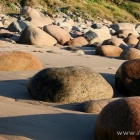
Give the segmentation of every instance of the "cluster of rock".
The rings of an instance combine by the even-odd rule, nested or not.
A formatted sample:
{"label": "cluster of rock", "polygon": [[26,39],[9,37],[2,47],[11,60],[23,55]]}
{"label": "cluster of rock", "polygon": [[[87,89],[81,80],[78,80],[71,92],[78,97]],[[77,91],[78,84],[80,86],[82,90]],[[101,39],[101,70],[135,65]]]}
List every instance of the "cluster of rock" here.
{"label": "cluster of rock", "polygon": [[88,46],[92,46],[96,47],[96,55],[115,57],[122,59],[130,60],[140,58],[140,43],[139,39],[140,29],[140,25],[136,25],[128,23],[123,23],[113,24],[110,22],[105,21],[101,23],[97,23],[92,21],[82,21],[78,20],[74,21],[70,17],[66,16],[51,18],[49,16],[45,16],[41,15],[38,11],[30,7],[26,6],[22,8],[20,13],[26,17],[22,19],[21,16],[17,16],[17,18],[8,19],[1,15],[0,25],[1,29],[3,26],[4,30],[0,30],[1,33],[0,36],[4,38],[10,38],[18,43],[32,45],[39,45],[50,46],[59,45],[75,47],[79,47]]}
{"label": "cluster of rock", "polygon": [[[73,109],[89,113],[99,114],[95,128],[95,140],[126,140],[131,139],[136,140],[140,140],[140,135],[132,135],[134,136],[124,135],[118,136],[116,131],[140,131],[139,123],[140,97],[133,97],[118,99],[119,98],[113,99],[113,90],[111,86],[101,75],[86,67],[75,67],[53,68],[49,68],[42,70],[42,64],[36,57],[28,53],[20,52],[0,52],[0,70],[8,71],[11,70],[15,71],[18,70],[41,70],[30,79],[27,87],[30,94],[34,99],[43,101],[59,103],[63,103],[84,102],[75,106]],[[84,22],[74,22],[70,17],[52,18],[40,15],[40,13],[31,7],[26,6],[21,9],[21,14],[26,16],[25,20],[18,17],[9,19],[4,16],[0,15],[0,39],[9,38],[17,43],[30,45],[53,46],[57,45],[68,46],[71,48],[81,47],[85,46],[96,47],[96,55],[111,57],[115,57],[129,61],[124,62],[118,69],[115,75],[115,81],[116,89],[122,94],[126,96],[140,96],[140,41],[140,25],[136,25],[128,23],[123,23],[113,24],[109,22],[104,23]]]}

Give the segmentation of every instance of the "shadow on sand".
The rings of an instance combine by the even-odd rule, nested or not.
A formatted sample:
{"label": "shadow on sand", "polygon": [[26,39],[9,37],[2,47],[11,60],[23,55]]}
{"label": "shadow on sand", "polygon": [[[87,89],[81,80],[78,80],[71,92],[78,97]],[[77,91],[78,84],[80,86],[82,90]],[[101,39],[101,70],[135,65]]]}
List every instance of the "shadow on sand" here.
{"label": "shadow on sand", "polygon": [[93,140],[94,132],[94,127],[97,116],[98,115],[84,114],[83,114],[63,113],[61,114],[48,114],[30,115],[22,116],[6,117],[0,118],[0,137],[1,135],[12,136],[20,136],[36,140]]}

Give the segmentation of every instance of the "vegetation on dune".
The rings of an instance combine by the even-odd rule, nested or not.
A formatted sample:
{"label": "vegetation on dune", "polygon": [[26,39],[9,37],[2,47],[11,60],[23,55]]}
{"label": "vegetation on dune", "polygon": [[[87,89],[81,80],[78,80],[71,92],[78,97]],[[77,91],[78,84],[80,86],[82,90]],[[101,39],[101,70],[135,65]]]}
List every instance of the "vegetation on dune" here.
{"label": "vegetation on dune", "polygon": [[70,11],[76,13],[77,13],[78,16],[86,18],[93,18],[95,19],[99,17],[116,22],[135,22],[136,20],[140,20],[140,4],[138,1],[140,0],[1,0],[0,5],[5,5],[4,7],[6,8],[5,12],[20,12],[15,9],[14,8],[15,3],[19,3],[22,6],[28,5],[30,6],[39,8],[40,7],[46,11],[46,13],[53,14],[57,12],[62,12],[66,13]]}

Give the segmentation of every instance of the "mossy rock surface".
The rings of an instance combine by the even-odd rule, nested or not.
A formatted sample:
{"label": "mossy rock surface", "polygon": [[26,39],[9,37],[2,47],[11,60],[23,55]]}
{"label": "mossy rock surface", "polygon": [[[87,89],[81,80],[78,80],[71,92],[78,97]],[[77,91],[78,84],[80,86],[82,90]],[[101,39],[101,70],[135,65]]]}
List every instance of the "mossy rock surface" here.
{"label": "mossy rock surface", "polygon": [[34,99],[48,102],[65,103],[81,102],[83,101],[101,99],[105,99],[112,98],[113,94],[113,92],[112,88],[104,78],[99,74],[95,72],[91,69],[86,67],[82,67],[76,66],[74,67],[53,68],[48,68],[41,71],[32,77],[28,84],[28,90],[30,94]]}

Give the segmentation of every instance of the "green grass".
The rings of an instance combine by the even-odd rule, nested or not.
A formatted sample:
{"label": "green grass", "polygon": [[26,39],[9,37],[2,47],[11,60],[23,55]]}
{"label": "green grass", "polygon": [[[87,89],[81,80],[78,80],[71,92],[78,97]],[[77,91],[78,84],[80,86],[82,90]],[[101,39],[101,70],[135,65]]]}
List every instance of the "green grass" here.
{"label": "green grass", "polygon": [[8,2],[8,6],[13,10],[14,10],[14,3],[10,2],[9,4]]}
{"label": "green grass", "polygon": [[[5,5],[8,4],[9,8],[13,10],[14,12],[14,8],[12,4],[13,3],[18,1],[22,6],[27,5],[34,7],[39,7],[40,4],[46,12],[47,13],[50,15],[55,13],[56,11],[59,12],[67,13],[69,11],[76,12],[79,16],[84,18],[85,17],[93,18],[93,19],[97,20],[97,17],[101,17],[101,18],[109,20],[113,22],[134,22],[139,19],[140,19],[140,4],[132,1],[137,1],[138,0],[131,0],[131,1],[125,0],[1,0],[0,3],[3,1],[4,1]],[[59,8],[61,10],[55,10]],[[5,11],[9,12],[8,10]],[[67,9],[64,8],[67,7]]]}
{"label": "green grass", "polygon": [[140,19],[140,4],[139,3],[131,2],[123,2],[125,3],[121,3],[123,4],[119,6],[120,8],[124,9],[130,13],[138,19]]}

